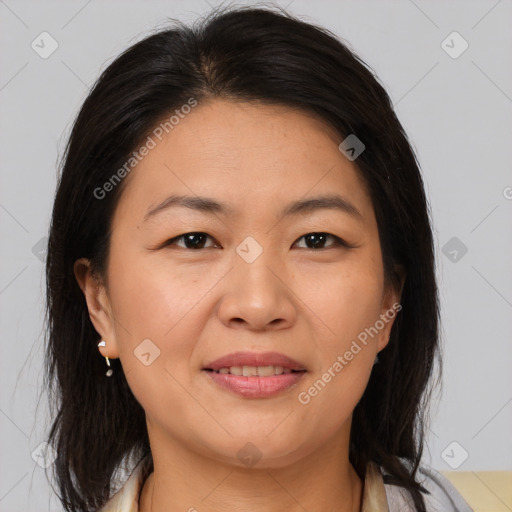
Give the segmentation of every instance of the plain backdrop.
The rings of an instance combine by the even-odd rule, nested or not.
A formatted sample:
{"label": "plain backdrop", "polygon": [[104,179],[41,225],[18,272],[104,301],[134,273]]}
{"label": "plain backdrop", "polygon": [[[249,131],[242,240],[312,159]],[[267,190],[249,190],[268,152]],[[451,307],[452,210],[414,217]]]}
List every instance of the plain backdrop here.
{"label": "plain backdrop", "polygon": [[[374,69],[393,100],[397,113],[417,153],[421,165],[432,210],[437,252],[437,266],[442,306],[444,377],[442,394],[436,396],[424,462],[439,470],[512,470],[512,269],[512,169],[512,66],[512,1],[324,1],[287,0],[278,3],[303,19],[323,25],[342,38]],[[44,296],[44,250],[57,174],[57,163],[76,113],[98,75],[120,52],[155,28],[164,26],[168,17],[189,21],[209,11],[214,0],[136,1],[81,1],[29,2],[0,0],[0,139],[0,312],[2,355],[0,362],[0,512],[61,510],[37,458],[48,429],[47,409],[42,387]],[[45,58],[32,47],[45,37],[45,51],[56,50]]]}

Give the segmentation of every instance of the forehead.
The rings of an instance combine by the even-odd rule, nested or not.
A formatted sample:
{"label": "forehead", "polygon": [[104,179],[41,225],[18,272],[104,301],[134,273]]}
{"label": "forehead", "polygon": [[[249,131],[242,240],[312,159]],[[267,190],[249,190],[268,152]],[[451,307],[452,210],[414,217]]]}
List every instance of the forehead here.
{"label": "forehead", "polygon": [[181,117],[159,141],[153,134],[154,146],[140,161],[127,177],[118,210],[144,216],[148,210],[172,194],[181,194],[214,197],[227,204],[240,215],[274,207],[279,211],[293,199],[337,193],[358,204],[360,210],[372,209],[370,199],[355,164],[347,159],[337,148],[343,138],[331,127],[310,113],[284,106],[221,100],[214,100],[197,106],[189,113]]}

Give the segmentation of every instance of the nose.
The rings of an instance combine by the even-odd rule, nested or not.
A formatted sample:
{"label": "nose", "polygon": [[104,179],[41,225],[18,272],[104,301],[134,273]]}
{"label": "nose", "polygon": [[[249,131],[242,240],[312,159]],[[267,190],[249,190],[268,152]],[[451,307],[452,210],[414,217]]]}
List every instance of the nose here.
{"label": "nose", "polygon": [[269,251],[264,251],[255,261],[247,262],[237,254],[234,255],[232,269],[223,281],[223,292],[218,309],[218,315],[223,324],[231,328],[247,329],[255,331],[276,330],[289,327],[294,323],[297,312],[296,301],[291,285],[291,276],[282,262],[277,261],[275,256]]}

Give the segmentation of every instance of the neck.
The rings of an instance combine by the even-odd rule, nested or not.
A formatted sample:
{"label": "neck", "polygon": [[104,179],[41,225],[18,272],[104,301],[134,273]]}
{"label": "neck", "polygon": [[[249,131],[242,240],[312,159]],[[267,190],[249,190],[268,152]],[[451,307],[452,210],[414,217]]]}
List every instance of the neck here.
{"label": "neck", "polygon": [[[305,457],[285,466],[274,467],[269,463],[263,465],[263,459],[252,468],[242,467],[185,450],[182,443],[160,443],[154,432],[151,441],[154,470],[144,484],[139,502],[139,512],[237,512],[241,510],[252,512],[264,510],[268,512],[280,512],[284,509],[291,512],[335,512],[359,512],[361,507],[363,484],[348,459],[348,437],[342,435]],[[168,450],[161,450],[164,445]]]}

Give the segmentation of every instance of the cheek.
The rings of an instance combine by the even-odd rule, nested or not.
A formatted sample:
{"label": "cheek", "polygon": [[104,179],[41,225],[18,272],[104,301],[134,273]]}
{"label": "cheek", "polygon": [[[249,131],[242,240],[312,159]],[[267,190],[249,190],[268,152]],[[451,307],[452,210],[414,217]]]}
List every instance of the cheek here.
{"label": "cheek", "polygon": [[150,416],[157,417],[162,414],[162,409],[171,410],[183,407],[179,383],[187,382],[191,371],[190,364],[196,341],[200,337],[201,321],[191,322],[197,312],[195,307],[211,285],[189,273],[183,272],[174,274],[156,265],[148,265],[143,258],[130,257],[125,254],[122,259],[113,260],[110,283],[120,360],[129,386],[135,397]]}
{"label": "cheek", "polygon": [[154,258],[125,250],[122,254],[113,250],[109,278],[120,360],[131,389],[145,408],[150,407],[163,388],[180,390],[173,376],[180,382],[186,382],[198,371],[194,353],[209,313],[204,307],[208,293],[220,279],[217,272],[209,272],[197,266],[173,265],[163,258]]}
{"label": "cheek", "polygon": [[[317,329],[318,350],[326,356],[332,359],[334,354],[342,353],[350,346],[350,342],[372,325],[379,318],[383,287],[383,277],[380,266],[364,254],[320,270],[316,270],[312,267],[303,270],[294,284],[294,290],[306,308],[307,315],[314,319]],[[328,362],[324,357],[324,365]]]}
{"label": "cheek", "polygon": [[186,302],[186,297],[179,298],[175,291],[173,284],[158,276],[155,272],[147,271],[140,267],[135,267],[126,272],[121,266],[113,272],[112,285],[112,294],[113,312],[121,328],[116,330],[122,341],[127,341],[129,345],[140,343],[141,339],[148,338],[161,341],[165,335],[173,326],[176,322],[175,318],[181,314]]}
{"label": "cheek", "polygon": [[124,328],[119,333],[124,340],[129,332],[130,344],[138,343],[145,338],[155,339],[155,343],[168,344],[169,339],[176,339],[176,332],[180,330],[186,322],[181,322],[194,308],[212,285],[213,277],[202,269],[177,265],[171,265],[164,259],[154,254],[145,254],[135,251],[131,252],[125,251],[121,257],[117,257],[114,250],[110,272],[111,291],[114,314]]}
{"label": "cheek", "polygon": [[316,324],[316,335],[314,339],[317,362],[309,380],[302,386],[298,393],[304,392],[298,399],[306,408],[311,407],[321,414],[325,413],[324,419],[327,430],[336,428],[340,421],[349,416],[364,392],[372,369],[375,357],[375,346],[378,335],[371,329],[379,319],[383,284],[383,277],[380,266],[363,256],[348,263],[340,265],[338,269],[315,277],[301,280],[302,285],[298,293],[311,312]]}

